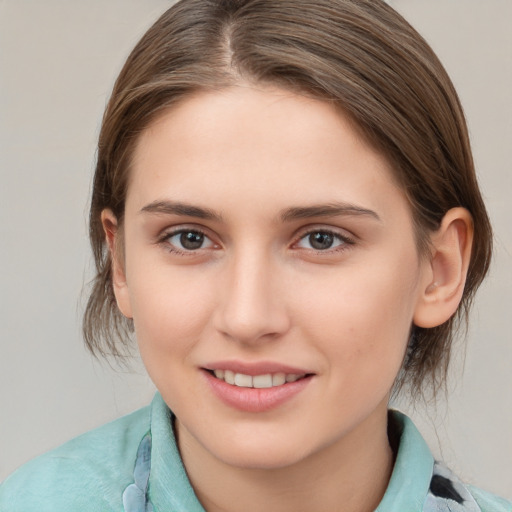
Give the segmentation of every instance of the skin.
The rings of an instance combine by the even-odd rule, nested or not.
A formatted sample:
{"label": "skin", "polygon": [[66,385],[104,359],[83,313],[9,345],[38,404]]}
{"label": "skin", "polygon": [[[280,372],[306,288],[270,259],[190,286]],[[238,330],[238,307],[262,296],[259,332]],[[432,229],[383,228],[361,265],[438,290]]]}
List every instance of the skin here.
{"label": "skin", "polygon": [[[348,118],[326,103],[278,89],[242,84],[219,92],[195,94],[159,118],[139,137],[132,165],[123,228],[124,260],[114,252],[119,231],[115,217],[107,210],[102,213],[106,236],[114,255],[114,287],[120,310],[133,320],[141,355],[151,378],[174,414],[180,451],[195,492],[208,511],[261,510],[291,511],[338,510],[360,512],[374,510],[383,496],[394,462],[387,436],[387,408],[390,391],[403,359],[412,325],[435,326],[453,314],[460,300],[471,246],[471,220],[465,209],[452,209],[432,238],[433,254],[423,258],[417,251],[409,205],[385,158],[368,145]],[[269,361],[293,365],[314,375],[304,389],[279,407],[259,413],[241,411],[222,402],[205,382],[203,367],[220,360],[251,362]],[[203,232],[203,245],[190,251],[183,247],[181,233]],[[332,246],[318,250],[312,246],[311,232],[328,240],[332,235]],[[337,205],[337,212],[303,210],[299,218],[295,209]],[[174,212],[176,202],[200,209]]]}

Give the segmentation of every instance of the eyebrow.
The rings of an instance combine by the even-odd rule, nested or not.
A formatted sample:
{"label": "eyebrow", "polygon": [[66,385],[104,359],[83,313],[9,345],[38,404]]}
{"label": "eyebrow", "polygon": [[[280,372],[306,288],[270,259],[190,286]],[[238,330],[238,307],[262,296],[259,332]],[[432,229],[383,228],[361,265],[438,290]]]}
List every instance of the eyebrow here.
{"label": "eyebrow", "polygon": [[[335,202],[326,204],[315,205],[304,207],[294,207],[288,208],[280,212],[279,217],[282,222],[290,222],[296,220],[318,217],[353,216],[368,216],[380,221],[380,217],[375,211],[351,204]],[[168,215],[177,215],[197,218],[222,222],[222,216],[213,210],[181,202],[177,202],[168,200],[157,200],[143,207],[139,213],[148,213]]]}
{"label": "eyebrow", "polygon": [[280,217],[283,222],[287,222],[295,220],[317,217],[353,216],[369,216],[379,221],[381,220],[379,216],[375,211],[351,204],[335,202],[326,204],[315,205],[304,207],[295,207],[289,208],[281,212]]}
{"label": "eyebrow", "polygon": [[147,213],[185,216],[209,220],[221,221],[222,219],[221,215],[210,209],[195,206],[185,203],[166,200],[159,200],[148,204],[141,209],[139,213]]}

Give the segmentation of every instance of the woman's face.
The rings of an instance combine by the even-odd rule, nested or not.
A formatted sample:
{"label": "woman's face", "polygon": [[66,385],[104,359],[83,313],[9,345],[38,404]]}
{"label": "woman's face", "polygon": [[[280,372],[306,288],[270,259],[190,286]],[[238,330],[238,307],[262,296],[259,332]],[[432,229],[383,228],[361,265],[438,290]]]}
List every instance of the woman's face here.
{"label": "woman's face", "polygon": [[395,184],[387,161],[366,144],[348,119],[328,104],[279,89],[242,85],[218,92],[196,94],[169,111],[142,133],[134,155],[124,221],[124,269],[117,273],[115,288],[122,313],[133,318],[140,352],[152,380],[176,416],[180,445],[193,445],[215,459],[240,467],[284,467],[336,446],[385,431],[388,395],[402,363],[418,299],[425,286],[427,264],[418,256],[408,204],[402,191]]}

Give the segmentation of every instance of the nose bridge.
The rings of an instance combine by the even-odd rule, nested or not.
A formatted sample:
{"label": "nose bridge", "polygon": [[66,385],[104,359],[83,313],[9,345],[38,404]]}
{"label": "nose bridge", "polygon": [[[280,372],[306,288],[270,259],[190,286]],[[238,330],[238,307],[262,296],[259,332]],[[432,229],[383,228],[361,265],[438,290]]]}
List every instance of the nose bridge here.
{"label": "nose bridge", "polygon": [[227,265],[225,278],[222,285],[226,287],[220,295],[217,327],[222,333],[230,338],[243,343],[250,343],[272,338],[285,332],[289,326],[289,321],[284,301],[280,289],[278,275],[279,271],[278,264],[269,252],[261,248],[247,246],[235,252]]}

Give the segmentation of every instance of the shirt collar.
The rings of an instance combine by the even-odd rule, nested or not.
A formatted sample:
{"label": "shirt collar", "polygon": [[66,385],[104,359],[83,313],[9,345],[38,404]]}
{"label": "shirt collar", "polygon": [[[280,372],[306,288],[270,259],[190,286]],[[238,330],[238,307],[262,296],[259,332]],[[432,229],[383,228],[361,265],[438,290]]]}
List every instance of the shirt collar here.
{"label": "shirt collar", "polygon": [[172,426],[171,413],[161,396],[158,392],[151,405],[151,427],[152,443],[151,470],[149,482],[149,499],[157,511],[182,512],[180,511],[195,512],[205,512],[195,495],[185,471],[177,446]]}
{"label": "shirt collar", "polygon": [[[151,462],[151,471],[149,481],[149,497],[157,511],[172,511],[205,512],[197,499],[189,481],[178,450],[172,426],[171,413],[158,392],[151,405],[151,433],[152,439]],[[410,419],[398,411],[390,411],[394,424],[398,427],[399,445],[391,478],[384,496],[375,512],[395,512],[400,509],[410,512],[420,512],[427,494],[433,470],[434,460],[426,443]]]}
{"label": "shirt collar", "polygon": [[375,512],[393,512],[399,510],[411,512],[419,512],[423,510],[423,505],[428,492],[434,465],[434,459],[426,443],[412,421],[405,415],[397,411],[389,411],[399,430],[398,434],[400,439],[392,475],[385,494]]}

